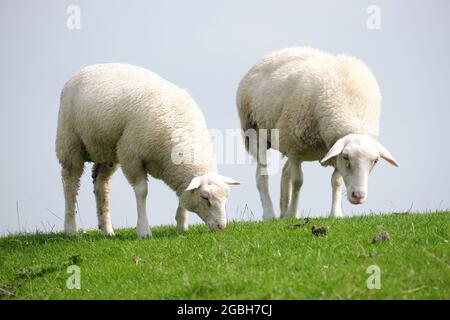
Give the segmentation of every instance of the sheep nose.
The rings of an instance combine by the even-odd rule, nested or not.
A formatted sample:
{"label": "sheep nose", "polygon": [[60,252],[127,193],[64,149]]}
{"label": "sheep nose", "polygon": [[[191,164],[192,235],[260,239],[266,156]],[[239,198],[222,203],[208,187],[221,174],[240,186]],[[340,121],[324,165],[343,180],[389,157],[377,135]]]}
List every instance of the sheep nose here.
{"label": "sheep nose", "polygon": [[224,229],[225,229],[226,225],[223,223],[219,223],[218,225],[217,223],[217,228],[221,230]]}
{"label": "sheep nose", "polygon": [[353,196],[351,197],[357,201],[355,202],[361,203],[365,200],[366,196],[366,193],[364,192],[360,192],[356,191],[358,192],[353,191],[351,195]]}

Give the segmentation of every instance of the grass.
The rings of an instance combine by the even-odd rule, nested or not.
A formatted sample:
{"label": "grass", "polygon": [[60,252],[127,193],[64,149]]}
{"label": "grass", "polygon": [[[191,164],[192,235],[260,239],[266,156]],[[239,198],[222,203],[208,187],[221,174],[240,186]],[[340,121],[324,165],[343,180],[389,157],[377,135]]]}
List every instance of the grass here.
{"label": "grass", "polygon": [[[204,226],[195,226],[181,235],[172,226],[153,228],[153,239],[138,240],[134,229],[116,230],[117,237],[109,240],[95,231],[84,232],[73,239],[58,233],[9,236],[0,239],[0,299],[450,299],[450,211],[426,214],[374,215],[341,219],[313,218],[305,226],[289,227],[300,222],[293,220],[279,220],[267,222],[231,222],[225,231],[211,232]],[[66,282],[68,278],[67,266],[77,264],[81,271],[81,289],[67,289]],[[368,290],[366,283],[368,277],[367,268],[375,264],[381,269],[381,289]],[[328,227],[328,234],[315,237],[311,231],[312,225]],[[372,243],[372,239],[383,230],[388,231],[391,239]]]}

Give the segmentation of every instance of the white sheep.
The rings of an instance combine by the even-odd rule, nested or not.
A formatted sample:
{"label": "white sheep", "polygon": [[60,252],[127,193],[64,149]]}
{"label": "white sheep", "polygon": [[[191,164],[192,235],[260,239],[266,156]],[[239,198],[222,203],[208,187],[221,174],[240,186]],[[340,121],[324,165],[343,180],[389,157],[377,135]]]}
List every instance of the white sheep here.
{"label": "white sheep", "polygon": [[62,175],[65,197],[65,232],[71,235],[77,232],[75,217],[75,206],[80,177],[83,171],[85,162],[94,162],[93,176],[99,226],[104,235],[114,235],[110,220],[109,203],[109,179],[119,165],[135,192],[138,212],[137,230],[140,237],[151,237],[146,212],[147,174],[162,180],[175,191],[179,198],[179,204],[176,214],[177,227],[181,230],[187,230],[187,210],[196,212],[211,229],[221,229],[226,227],[225,203],[229,193],[228,184],[238,184],[238,181],[217,174],[216,160],[203,115],[188,93],[146,69],[125,64],[101,64],[86,67],[68,81],[62,89],[56,141],[56,153],[62,168]]}
{"label": "white sheep", "polygon": [[[303,180],[301,165],[302,161],[313,161],[320,160],[324,166],[330,165],[335,168],[332,177],[332,198],[331,217],[342,217],[341,200],[342,183],[346,184],[348,200],[354,204],[363,203],[368,193],[368,175],[380,156],[392,164],[399,166],[390,153],[375,140],[378,135],[381,98],[377,81],[365,64],[359,60],[345,55],[331,55],[315,49],[301,47],[284,49],[265,56],[246,74],[240,83],[237,94],[237,103],[242,130],[278,129],[279,139],[278,144],[267,146],[278,150],[289,158],[283,167],[281,186],[280,217],[297,217],[298,199]],[[259,149],[257,145],[246,140],[246,148],[257,161],[257,171],[256,178],[263,208],[263,219],[271,219],[275,217],[268,189],[268,177],[264,174],[267,165],[266,150],[262,143]]]}

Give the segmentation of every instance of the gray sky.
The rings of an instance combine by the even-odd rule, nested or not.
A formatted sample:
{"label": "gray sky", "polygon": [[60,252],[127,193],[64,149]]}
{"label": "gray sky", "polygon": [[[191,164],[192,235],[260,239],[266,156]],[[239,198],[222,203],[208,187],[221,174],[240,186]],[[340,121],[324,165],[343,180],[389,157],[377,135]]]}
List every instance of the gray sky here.
{"label": "gray sky", "polygon": [[[61,229],[64,223],[48,211],[63,219],[64,203],[59,167],[54,150],[54,145],[60,90],[68,78],[86,65],[108,62],[126,62],[148,68],[190,92],[204,113],[209,127],[222,130],[240,128],[235,103],[235,94],[240,79],[257,60],[266,53],[289,46],[310,46],[337,53],[347,53],[365,61],[377,77],[383,96],[380,141],[390,150],[401,165],[399,170],[381,161],[371,176],[369,198],[363,206],[353,206],[344,200],[344,215],[372,212],[389,212],[405,210],[423,211],[450,208],[449,137],[450,106],[448,97],[450,78],[450,46],[448,41],[450,2],[445,0],[419,1],[215,1],[202,0],[180,1],[122,1],[0,0],[0,149],[0,234],[20,231],[15,207],[18,201],[21,228],[26,231]],[[243,186],[233,187],[227,207],[230,219],[251,218],[251,213],[242,213],[247,205],[256,219],[262,217],[261,207],[254,179],[255,166],[247,165],[220,165],[221,173],[242,180]],[[327,215],[331,204],[330,168],[323,168],[317,163],[304,164],[304,180],[300,201],[300,212],[314,216]],[[111,216],[114,227],[135,226],[137,217],[133,192],[120,171],[112,180]],[[148,203],[150,225],[173,224],[177,202],[174,193],[160,181],[150,180]],[[93,228],[97,225],[90,173],[91,165],[86,165],[79,197],[79,228]],[[67,7],[72,4],[81,8],[81,30],[67,29]],[[381,30],[368,29],[366,9],[373,4],[380,6]],[[280,174],[269,177],[273,201],[278,209]],[[191,217],[192,224],[200,219]]]}

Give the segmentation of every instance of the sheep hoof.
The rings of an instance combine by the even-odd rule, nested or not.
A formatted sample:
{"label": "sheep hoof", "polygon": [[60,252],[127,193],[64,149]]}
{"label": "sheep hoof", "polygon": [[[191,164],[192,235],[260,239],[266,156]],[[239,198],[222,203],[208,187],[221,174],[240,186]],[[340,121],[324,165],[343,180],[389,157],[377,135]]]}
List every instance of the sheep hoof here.
{"label": "sheep hoof", "polygon": [[188,231],[188,226],[183,225],[181,226],[177,226],[177,231],[181,233]]}
{"label": "sheep hoof", "polygon": [[109,230],[103,231],[102,229],[102,234],[107,237],[114,237],[115,235],[114,231],[113,230]]}
{"label": "sheep hoof", "polygon": [[297,218],[298,216],[297,212],[288,212],[290,211],[286,212],[287,213],[283,215],[283,218]]}
{"label": "sheep hoof", "polygon": [[336,212],[337,213],[333,212],[330,214],[330,218],[343,218],[343,217],[342,213]]}
{"label": "sheep hoof", "polygon": [[77,230],[74,228],[65,228],[65,229],[64,233],[68,236],[77,236],[78,234]]}
{"label": "sheep hoof", "polygon": [[150,239],[152,238],[152,234],[147,232],[148,233],[138,233],[138,238],[141,239]]}
{"label": "sheep hoof", "polygon": [[264,214],[263,216],[263,220],[267,221],[270,220],[276,219],[276,217],[274,213],[273,212],[269,214]]}

